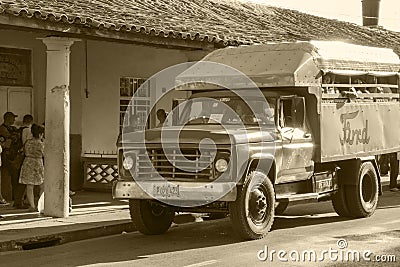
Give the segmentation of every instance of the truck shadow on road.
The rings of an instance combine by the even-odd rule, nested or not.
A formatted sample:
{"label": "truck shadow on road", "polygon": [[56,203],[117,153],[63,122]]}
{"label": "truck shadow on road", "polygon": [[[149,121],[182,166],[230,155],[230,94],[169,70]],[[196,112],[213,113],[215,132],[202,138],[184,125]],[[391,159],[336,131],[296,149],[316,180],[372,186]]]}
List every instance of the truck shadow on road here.
{"label": "truck shadow on road", "polygon": [[400,208],[400,192],[393,192],[386,190],[388,191],[384,191],[382,196],[379,197],[378,207],[376,208],[380,209],[399,208]]}
{"label": "truck shadow on road", "polygon": [[[199,254],[202,249],[209,251],[214,248],[224,246],[228,253],[229,247],[243,246],[244,247],[256,245],[258,247],[262,247],[268,238],[260,240],[248,241],[244,241],[237,237],[231,225],[229,218],[200,222],[195,222],[178,225],[174,225],[168,232],[163,235],[151,236],[146,236],[136,232],[118,235],[106,238],[102,238],[91,241],[90,240],[81,242],[78,246],[73,243],[65,244],[61,246],[49,248],[48,253],[54,255],[61,253],[60,257],[68,250],[68,258],[74,259],[73,266],[101,263],[105,264],[112,263],[120,263],[144,266],[155,262],[159,262],[163,258],[169,262],[168,266],[175,266],[174,260],[172,255],[176,253],[187,253],[191,250],[198,250]],[[305,226],[326,224],[346,220],[336,215],[330,214],[323,217],[287,216],[279,216],[277,217],[270,235],[275,237],[280,236],[280,231],[297,227]],[[185,266],[181,261],[178,266]],[[192,252],[186,255],[193,255]],[[87,255],[96,255],[91,257]]]}
{"label": "truck shadow on road", "polygon": [[[276,216],[274,224],[271,230],[276,230],[281,229],[321,224],[337,222],[349,220],[355,220],[352,218],[347,218],[338,216],[334,210],[330,201],[325,202],[304,204],[299,205],[289,206],[285,212],[280,216]],[[379,198],[378,205],[377,209],[381,209],[400,208],[400,193],[396,192],[384,191],[383,194]]]}

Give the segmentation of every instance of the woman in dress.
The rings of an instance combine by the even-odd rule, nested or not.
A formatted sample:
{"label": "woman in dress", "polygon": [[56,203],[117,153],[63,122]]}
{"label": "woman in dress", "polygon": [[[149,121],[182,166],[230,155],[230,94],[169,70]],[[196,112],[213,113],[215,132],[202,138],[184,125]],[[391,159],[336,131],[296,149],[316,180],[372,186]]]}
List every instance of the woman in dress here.
{"label": "woman in dress", "polygon": [[30,206],[29,211],[38,211],[35,205],[34,196],[34,185],[40,185],[40,196],[43,192],[44,170],[43,160],[44,154],[44,144],[43,142],[44,128],[36,124],[32,124],[31,130],[33,138],[26,141],[24,148],[25,154],[25,158],[23,162],[20,174],[19,183],[27,185],[27,198]]}

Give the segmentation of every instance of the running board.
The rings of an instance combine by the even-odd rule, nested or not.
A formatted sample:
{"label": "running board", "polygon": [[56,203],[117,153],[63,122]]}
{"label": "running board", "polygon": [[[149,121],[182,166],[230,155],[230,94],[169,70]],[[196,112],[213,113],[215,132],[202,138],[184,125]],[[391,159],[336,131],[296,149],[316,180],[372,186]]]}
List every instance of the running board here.
{"label": "running board", "polygon": [[296,202],[323,201],[328,200],[333,192],[328,192],[326,193],[313,193],[293,194],[284,194],[276,195],[276,201],[279,202]]}

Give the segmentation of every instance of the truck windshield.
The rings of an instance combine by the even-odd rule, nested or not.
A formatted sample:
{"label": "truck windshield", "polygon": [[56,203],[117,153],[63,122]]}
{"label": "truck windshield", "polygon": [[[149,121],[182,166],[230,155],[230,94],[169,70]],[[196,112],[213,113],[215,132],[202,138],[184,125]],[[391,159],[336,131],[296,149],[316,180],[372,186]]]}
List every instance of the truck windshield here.
{"label": "truck windshield", "polygon": [[275,98],[255,99],[246,103],[238,97],[221,97],[217,98],[194,98],[187,101],[182,111],[178,125],[189,124],[229,124],[236,125],[234,124],[257,125],[274,125],[274,121],[276,100]]}

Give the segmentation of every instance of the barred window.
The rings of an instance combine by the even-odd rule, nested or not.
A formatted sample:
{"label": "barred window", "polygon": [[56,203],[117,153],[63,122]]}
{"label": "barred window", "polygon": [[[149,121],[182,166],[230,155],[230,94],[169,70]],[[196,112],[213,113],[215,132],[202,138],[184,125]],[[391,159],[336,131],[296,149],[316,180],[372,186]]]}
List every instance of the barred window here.
{"label": "barred window", "polygon": [[[134,115],[139,117],[138,130],[144,130],[146,126],[146,120],[148,115],[150,111],[150,83],[144,78],[124,77],[120,77],[120,113],[119,120],[120,132],[122,131],[122,127],[128,125]],[[126,120],[124,116],[128,116]]]}

